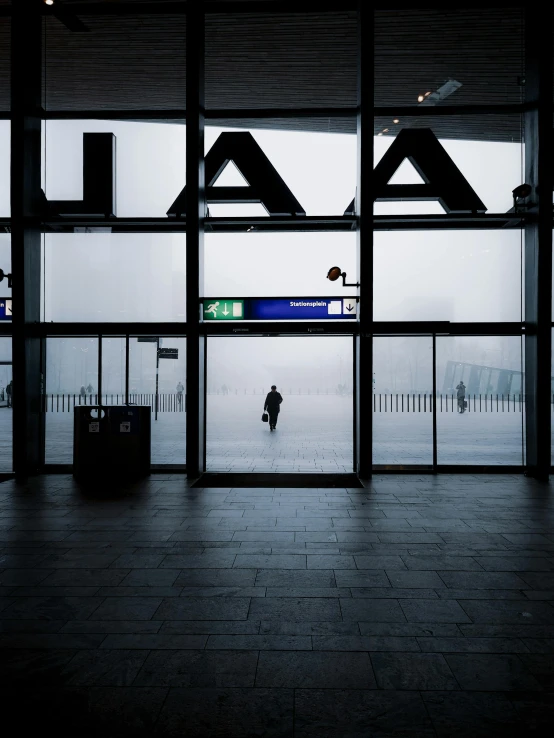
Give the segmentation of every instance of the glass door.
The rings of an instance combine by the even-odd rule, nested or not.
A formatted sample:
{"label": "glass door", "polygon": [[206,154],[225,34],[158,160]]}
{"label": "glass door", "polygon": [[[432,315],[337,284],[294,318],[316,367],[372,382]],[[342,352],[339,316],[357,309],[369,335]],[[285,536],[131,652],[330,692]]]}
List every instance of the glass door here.
{"label": "glass door", "polygon": [[380,336],[373,339],[373,394],[372,401],[373,423],[373,466],[433,466],[433,336]]}
{"label": "glass door", "polygon": [[[207,340],[207,393],[206,468],[208,472],[297,473],[353,473],[353,339],[349,336],[280,336],[276,337],[210,336]],[[282,398],[274,430],[261,419],[272,384]]]}

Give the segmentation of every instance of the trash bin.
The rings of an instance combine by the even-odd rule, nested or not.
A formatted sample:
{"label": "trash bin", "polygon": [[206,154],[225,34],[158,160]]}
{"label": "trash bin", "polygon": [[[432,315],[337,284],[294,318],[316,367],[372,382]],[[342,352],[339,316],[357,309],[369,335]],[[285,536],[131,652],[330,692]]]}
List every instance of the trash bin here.
{"label": "trash bin", "polygon": [[151,453],[151,406],[96,406],[75,406],[74,414],[73,474],[75,478],[85,480],[93,478],[108,481],[112,479],[134,479],[146,476],[150,473]]}

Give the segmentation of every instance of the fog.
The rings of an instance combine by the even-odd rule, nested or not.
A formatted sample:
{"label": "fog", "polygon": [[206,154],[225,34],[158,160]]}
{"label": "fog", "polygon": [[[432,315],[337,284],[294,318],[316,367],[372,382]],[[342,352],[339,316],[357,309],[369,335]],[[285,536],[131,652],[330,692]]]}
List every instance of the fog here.
{"label": "fog", "polygon": [[[518,230],[375,232],[374,257],[374,319],[379,320],[514,321],[522,320],[522,233]],[[113,234],[101,228],[93,232],[53,233],[43,236],[42,314],[45,321],[176,322],[176,333],[186,318],[185,234]],[[43,125],[43,186],[49,199],[80,199],[82,195],[82,132],[111,131],[117,136],[117,216],[163,217],[185,184],[185,128],[180,125],[110,121],[45,121]],[[206,297],[284,296],[288,297],[347,296],[357,292],[325,279],[329,267],[337,264],[356,282],[356,233],[251,233],[206,235],[203,293]],[[309,215],[341,215],[356,193],[356,137],[351,135],[255,130],[254,137]],[[351,353],[302,338],[262,355],[249,340],[209,347],[208,386],[215,389],[226,381],[233,387],[264,388],[271,382],[315,390],[351,383]],[[511,190],[522,182],[522,146],[517,143],[442,141],[443,145],[490,212],[504,212],[512,206]],[[375,340],[374,385],[378,391],[408,391],[429,389],[432,373],[430,339],[381,339]],[[96,339],[53,339],[49,340],[47,390],[53,392],[78,392],[82,383],[98,386],[98,343]],[[437,345],[438,387],[442,387],[448,361],[477,364],[498,369],[521,370],[521,347],[518,338],[441,338]],[[131,338],[130,384],[139,391],[150,391],[155,375],[155,344],[139,344]],[[109,392],[121,391],[125,377],[123,340],[115,339],[104,344],[102,386]],[[0,215],[9,212],[9,124],[1,121],[0,152]],[[160,382],[168,392],[185,376],[184,340],[165,338],[163,346],[180,346],[180,360],[160,363]],[[375,213],[439,213],[443,209],[435,202],[397,202],[375,204]],[[211,205],[211,215],[258,215],[266,213],[260,205]],[[390,182],[420,182],[420,177],[406,160]],[[217,180],[219,185],[246,184],[232,163]],[[0,236],[0,267],[9,270],[9,238],[8,234]],[[392,143],[392,137],[375,137],[375,164]],[[206,128],[206,152],[210,148],[224,128]],[[2,296],[10,296],[3,282]]]}

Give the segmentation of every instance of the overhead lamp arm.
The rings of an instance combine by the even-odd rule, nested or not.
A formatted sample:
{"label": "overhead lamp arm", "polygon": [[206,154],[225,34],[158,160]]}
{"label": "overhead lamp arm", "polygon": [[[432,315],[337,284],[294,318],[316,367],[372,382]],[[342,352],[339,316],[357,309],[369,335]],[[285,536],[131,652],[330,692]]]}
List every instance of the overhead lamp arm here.
{"label": "overhead lamp arm", "polygon": [[360,287],[360,284],[358,283],[347,283],[346,280],[346,276],[347,276],[345,272],[343,272],[342,271],[341,276],[343,280],[343,286],[349,286]]}
{"label": "overhead lamp arm", "polygon": [[361,284],[357,283],[346,283],[346,272],[341,271],[340,267],[334,266],[328,271],[327,278],[331,281],[336,281],[341,276],[343,281],[343,286],[351,286],[359,288]]}

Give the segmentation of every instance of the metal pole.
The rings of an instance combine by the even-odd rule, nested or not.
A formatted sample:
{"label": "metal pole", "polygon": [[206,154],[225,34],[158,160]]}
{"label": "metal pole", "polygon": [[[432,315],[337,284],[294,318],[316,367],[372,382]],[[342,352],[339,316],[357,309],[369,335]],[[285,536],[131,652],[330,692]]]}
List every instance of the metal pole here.
{"label": "metal pole", "polygon": [[129,405],[129,371],[130,371],[129,367],[130,341],[128,333],[125,338],[126,339],[125,350],[125,405]]}
{"label": "metal pole", "polygon": [[155,419],[157,422],[158,410],[158,399],[159,377],[159,337],[157,337],[156,344],[156,367],[155,390]]}
{"label": "metal pole", "polygon": [[436,334],[433,334],[432,339],[432,372],[433,392],[432,415],[433,441],[433,472],[436,473],[437,469],[438,454],[437,453],[437,423],[436,400],[437,393],[436,382]]}

